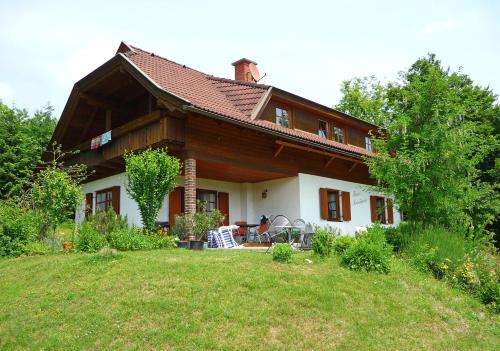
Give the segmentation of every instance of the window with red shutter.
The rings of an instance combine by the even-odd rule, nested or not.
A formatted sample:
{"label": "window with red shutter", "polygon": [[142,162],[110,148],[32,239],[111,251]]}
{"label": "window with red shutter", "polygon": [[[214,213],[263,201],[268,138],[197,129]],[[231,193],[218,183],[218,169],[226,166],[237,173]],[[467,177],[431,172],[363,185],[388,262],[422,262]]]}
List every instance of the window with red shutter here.
{"label": "window with red shutter", "polygon": [[93,193],[87,193],[85,196],[86,200],[85,211],[85,218],[87,218],[91,215],[93,214]]}
{"label": "window with red shutter", "polygon": [[350,193],[348,192],[343,191],[342,194],[342,217],[343,221],[350,221],[351,219],[351,212],[350,197]]}

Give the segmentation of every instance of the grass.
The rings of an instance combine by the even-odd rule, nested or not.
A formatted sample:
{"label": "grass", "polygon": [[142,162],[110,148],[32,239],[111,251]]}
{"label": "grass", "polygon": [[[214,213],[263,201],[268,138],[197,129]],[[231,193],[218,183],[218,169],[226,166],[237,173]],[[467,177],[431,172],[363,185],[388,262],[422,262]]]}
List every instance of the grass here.
{"label": "grass", "polygon": [[44,349],[91,350],[126,349],[197,350],[201,349],[242,350],[491,350],[498,349],[500,336],[498,316],[490,313],[477,300],[411,268],[401,261],[395,260],[390,274],[386,275],[350,271],[339,266],[337,259],[317,260],[310,254],[295,254],[290,265],[273,262],[270,255],[260,252],[157,250],[121,253],[115,257],[104,257],[94,254],[63,254],[0,260],[0,350]]}

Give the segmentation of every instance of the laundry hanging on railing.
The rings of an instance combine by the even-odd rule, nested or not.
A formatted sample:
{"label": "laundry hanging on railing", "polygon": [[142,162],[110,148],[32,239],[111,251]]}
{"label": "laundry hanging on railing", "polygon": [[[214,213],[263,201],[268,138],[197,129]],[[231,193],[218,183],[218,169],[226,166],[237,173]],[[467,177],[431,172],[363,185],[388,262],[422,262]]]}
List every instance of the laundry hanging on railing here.
{"label": "laundry hanging on railing", "polygon": [[101,145],[103,145],[109,142],[110,140],[111,142],[111,130],[106,132],[101,135]]}
{"label": "laundry hanging on railing", "polygon": [[108,131],[104,133],[91,139],[91,150],[94,150],[100,148],[101,146],[106,144],[112,140],[111,135],[111,131]]}

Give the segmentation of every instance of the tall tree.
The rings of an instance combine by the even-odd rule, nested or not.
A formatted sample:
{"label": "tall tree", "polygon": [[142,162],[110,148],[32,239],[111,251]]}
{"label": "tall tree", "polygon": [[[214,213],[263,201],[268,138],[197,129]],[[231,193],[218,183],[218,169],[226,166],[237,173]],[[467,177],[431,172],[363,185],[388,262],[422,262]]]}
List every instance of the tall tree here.
{"label": "tall tree", "polygon": [[[337,108],[352,113],[361,111],[360,117],[371,122],[377,122],[387,130],[389,137],[375,140],[378,155],[368,160],[370,172],[378,181],[381,188],[395,196],[401,209],[411,220],[448,224],[461,224],[477,230],[492,222],[498,211],[498,194],[494,190],[497,184],[495,160],[498,155],[498,129],[499,107],[496,103],[496,97],[489,89],[476,86],[469,77],[460,71],[450,73],[433,54],[416,61],[406,72],[401,72],[399,81],[382,86],[376,83],[377,91],[373,87],[374,79],[357,79],[342,85],[344,95]],[[367,117],[372,112],[377,119]]]}
{"label": "tall tree", "polygon": [[346,80],[342,82],[341,87],[342,98],[336,108],[341,111],[376,125],[385,126],[389,117],[387,110],[386,88],[381,83],[374,75],[369,77],[355,78],[351,80]]}
{"label": "tall tree", "polygon": [[11,108],[0,102],[0,199],[20,195],[33,174],[34,169],[38,165],[43,151],[46,147],[51,137],[56,124],[56,119],[52,115],[53,109],[49,104],[40,110],[36,111],[34,115],[30,116],[27,111],[15,108]]}

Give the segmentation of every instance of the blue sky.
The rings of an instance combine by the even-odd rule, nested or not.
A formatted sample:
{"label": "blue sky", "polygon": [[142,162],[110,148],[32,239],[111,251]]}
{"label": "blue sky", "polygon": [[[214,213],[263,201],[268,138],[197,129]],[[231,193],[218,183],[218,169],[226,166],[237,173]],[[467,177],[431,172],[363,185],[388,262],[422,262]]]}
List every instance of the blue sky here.
{"label": "blue sky", "polygon": [[343,80],[358,76],[374,75],[383,80],[395,80],[398,72],[407,68],[418,58],[432,52],[453,69],[460,67],[478,84],[491,87],[498,95],[500,88],[500,1],[236,1],[83,1],[21,1],[1,0],[0,8],[0,99],[5,103],[33,111],[50,101],[59,117],[74,82],[113,56],[121,40],[175,61],[217,76],[233,78],[232,62],[244,56],[256,61],[261,74],[268,73],[263,81],[329,106],[335,105],[340,97],[340,85]]}

